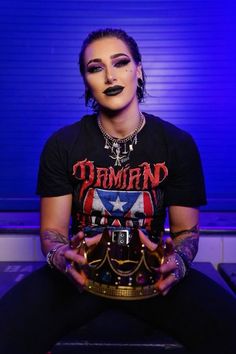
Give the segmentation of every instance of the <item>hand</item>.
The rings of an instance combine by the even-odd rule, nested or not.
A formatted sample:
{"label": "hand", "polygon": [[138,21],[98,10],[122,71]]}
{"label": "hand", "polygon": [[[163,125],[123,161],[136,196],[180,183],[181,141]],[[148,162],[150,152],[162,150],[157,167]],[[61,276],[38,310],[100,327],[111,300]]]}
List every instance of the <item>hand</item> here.
{"label": "hand", "polygon": [[64,273],[65,273],[77,284],[83,287],[87,284],[88,280],[86,273],[86,269],[87,261],[85,253],[85,248],[89,247],[99,242],[101,238],[101,234],[97,235],[92,238],[85,238],[84,234],[81,230],[78,234],[74,235],[71,241],[71,245],[66,245],[61,247],[56,253],[54,257],[54,263],[57,268]]}
{"label": "hand", "polygon": [[[58,249],[53,257],[53,263],[56,268],[63,273],[66,274],[70,277],[77,283],[83,287],[86,283],[86,276],[83,270],[82,269],[80,273],[72,267],[70,263],[75,262],[82,265],[86,263],[86,259],[81,255],[77,253],[79,252],[75,249],[71,249],[70,245],[68,244],[67,244],[62,246]],[[80,234],[81,235],[76,235],[76,239],[77,238],[80,243],[81,241],[79,240],[83,239],[84,236]]]}
{"label": "hand", "polygon": [[[174,245],[171,237],[168,237],[165,242],[165,252],[164,261],[160,267],[156,269],[160,276],[159,280],[156,282],[155,286],[158,291],[158,294],[165,296],[170,290],[177,282],[184,277],[185,273],[185,267],[182,259],[179,255],[174,252]],[[156,249],[156,244],[149,240],[147,236],[139,229],[139,236],[141,241],[148,249],[152,251]]]}
{"label": "hand", "polygon": [[156,284],[155,284],[159,294],[164,296],[165,295],[169,292],[172,287],[177,283],[185,276],[186,270],[184,263],[182,259],[178,254],[174,252],[174,245],[173,241],[169,236],[166,240],[166,256],[165,256],[163,264],[159,267],[158,271],[161,275],[160,279],[158,280]]}

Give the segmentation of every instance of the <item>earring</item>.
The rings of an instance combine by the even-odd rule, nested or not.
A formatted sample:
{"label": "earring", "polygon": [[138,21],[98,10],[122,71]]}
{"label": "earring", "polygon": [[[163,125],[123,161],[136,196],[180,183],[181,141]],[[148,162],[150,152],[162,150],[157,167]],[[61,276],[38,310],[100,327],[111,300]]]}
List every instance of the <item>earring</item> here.
{"label": "earring", "polygon": [[85,90],[85,104],[86,106],[91,108],[96,112],[97,112],[99,107],[96,101],[93,97],[89,89],[87,87]]}
{"label": "earring", "polygon": [[143,82],[142,78],[138,78],[138,87],[142,88],[143,86]]}

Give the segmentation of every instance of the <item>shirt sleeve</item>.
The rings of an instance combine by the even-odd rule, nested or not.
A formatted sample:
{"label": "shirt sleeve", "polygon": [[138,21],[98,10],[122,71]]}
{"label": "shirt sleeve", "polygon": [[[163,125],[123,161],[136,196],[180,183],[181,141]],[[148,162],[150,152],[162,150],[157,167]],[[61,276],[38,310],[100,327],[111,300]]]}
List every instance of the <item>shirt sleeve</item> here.
{"label": "shirt sleeve", "polygon": [[180,138],[173,148],[171,155],[171,160],[168,179],[165,196],[165,202],[166,206],[174,205],[196,207],[206,204],[206,196],[204,179],[201,161],[198,149],[192,137],[184,131]]}
{"label": "shirt sleeve", "polygon": [[44,147],[41,155],[40,160],[38,175],[37,188],[36,193],[42,197],[59,196],[69,194],[71,194],[73,190],[69,175],[68,166],[68,155],[63,145],[59,142],[56,133],[53,136],[49,138]]}

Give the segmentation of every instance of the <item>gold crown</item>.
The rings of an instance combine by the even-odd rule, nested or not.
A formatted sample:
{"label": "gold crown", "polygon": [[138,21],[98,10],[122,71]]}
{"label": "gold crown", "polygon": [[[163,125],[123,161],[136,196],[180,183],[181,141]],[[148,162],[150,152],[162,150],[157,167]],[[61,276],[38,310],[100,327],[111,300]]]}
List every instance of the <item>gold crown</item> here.
{"label": "gold crown", "polygon": [[[102,296],[110,298],[130,300],[148,298],[157,295],[157,291],[154,285],[159,277],[155,269],[162,264],[164,259],[164,249],[161,241],[153,252],[151,251],[140,241],[138,228],[131,230],[114,228],[109,231],[106,227],[103,231],[100,241],[96,244],[89,247],[86,244],[85,240],[80,244],[79,248],[82,252],[87,260],[87,264],[84,268],[88,278],[88,283],[85,288],[89,292]],[[78,267],[78,270],[82,268]]]}

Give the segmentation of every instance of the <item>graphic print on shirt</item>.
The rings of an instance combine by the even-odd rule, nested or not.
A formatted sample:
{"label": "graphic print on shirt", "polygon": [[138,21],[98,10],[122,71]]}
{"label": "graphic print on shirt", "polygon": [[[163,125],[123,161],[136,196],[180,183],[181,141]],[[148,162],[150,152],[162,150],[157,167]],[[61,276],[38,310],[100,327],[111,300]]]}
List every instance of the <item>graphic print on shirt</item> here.
{"label": "graphic print on shirt", "polygon": [[78,188],[74,197],[77,201],[80,211],[77,215],[78,223],[82,226],[89,225],[94,226],[99,225],[120,226],[131,227],[135,224],[140,227],[151,228],[151,224],[153,219],[163,207],[163,190],[157,187],[164,181],[168,174],[168,170],[165,163],[150,164],[145,162],[134,168],[127,166],[117,169],[110,167],[101,167],[95,166],[93,162],[86,159],[76,163],[73,167],[73,174],[76,180],[79,180]]}

